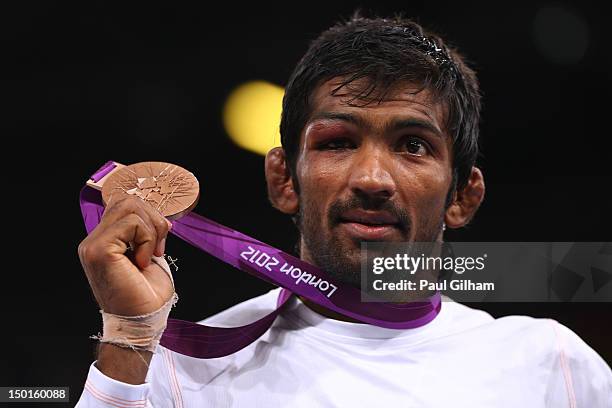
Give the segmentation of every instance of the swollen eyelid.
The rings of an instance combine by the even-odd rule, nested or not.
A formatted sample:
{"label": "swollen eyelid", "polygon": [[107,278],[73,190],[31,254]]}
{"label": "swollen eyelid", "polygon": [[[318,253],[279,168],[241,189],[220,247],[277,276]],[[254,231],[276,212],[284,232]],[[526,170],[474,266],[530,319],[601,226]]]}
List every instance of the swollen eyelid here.
{"label": "swollen eyelid", "polygon": [[320,142],[318,145],[319,148],[324,149],[338,149],[349,148],[353,147],[354,143],[350,139],[344,138],[332,138]]}

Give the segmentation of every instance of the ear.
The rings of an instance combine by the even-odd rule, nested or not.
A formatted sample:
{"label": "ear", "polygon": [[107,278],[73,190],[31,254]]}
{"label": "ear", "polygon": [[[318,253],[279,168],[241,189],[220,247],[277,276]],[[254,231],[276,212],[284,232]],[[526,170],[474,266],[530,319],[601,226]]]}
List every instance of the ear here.
{"label": "ear", "polygon": [[472,219],[484,198],[485,190],[484,178],[481,170],[476,167],[472,167],[472,170],[466,186],[461,190],[455,192],[452,203],[446,211],[445,218],[446,225],[450,228],[459,228],[465,226]]}
{"label": "ear", "polygon": [[265,175],[267,184],[268,196],[272,206],[284,213],[292,215],[298,212],[298,196],[294,189],[293,183],[288,165],[286,159],[285,153],[283,147],[275,147],[267,153],[265,160]]}

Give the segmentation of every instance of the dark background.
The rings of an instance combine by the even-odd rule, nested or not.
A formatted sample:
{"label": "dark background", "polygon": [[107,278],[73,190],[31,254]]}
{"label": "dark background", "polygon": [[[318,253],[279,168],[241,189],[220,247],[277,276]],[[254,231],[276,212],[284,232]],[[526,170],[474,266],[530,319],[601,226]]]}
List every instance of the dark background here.
{"label": "dark background", "polygon": [[[195,211],[270,244],[291,251],[296,236],[290,220],[271,208],[266,199],[262,157],[236,148],[223,131],[220,111],[230,90],[248,80],[261,79],[283,85],[311,39],[341,17],[348,17],[358,4],[335,2],[286,2],[274,7],[259,4],[183,5],[122,2],[118,7],[100,2],[63,3],[51,2],[29,3],[2,12],[2,137],[5,221],[0,377],[0,386],[70,385],[72,406],[76,403],[93,357],[94,342],[87,337],[100,331],[100,317],[77,257],[77,245],[86,236],[78,205],[78,192],[88,176],[109,158],[126,164],[155,159],[183,165],[199,177],[203,196]],[[470,227],[446,235],[449,240],[478,241],[611,241],[609,161],[610,85],[609,21],[602,10],[582,2],[576,4],[541,2],[519,5],[513,2],[410,2],[360,3],[364,10],[389,15],[400,11],[442,34],[474,61],[484,95],[481,165],[487,181],[487,198]],[[268,290],[272,287],[228,266],[172,237],[165,252],[179,259],[175,279],[181,299],[173,313],[178,319],[197,320]],[[610,363],[612,359],[611,304],[514,304],[476,304],[496,316],[519,314],[555,318],[575,331]]]}

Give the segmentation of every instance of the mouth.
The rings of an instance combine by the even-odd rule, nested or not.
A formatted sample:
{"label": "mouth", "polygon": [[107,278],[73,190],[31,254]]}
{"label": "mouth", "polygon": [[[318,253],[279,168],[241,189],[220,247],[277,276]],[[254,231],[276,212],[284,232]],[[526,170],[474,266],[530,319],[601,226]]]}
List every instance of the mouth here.
{"label": "mouth", "polygon": [[340,220],[339,225],[353,238],[361,240],[388,240],[401,231],[401,226],[398,218],[387,212],[358,210],[350,210],[340,216]]}

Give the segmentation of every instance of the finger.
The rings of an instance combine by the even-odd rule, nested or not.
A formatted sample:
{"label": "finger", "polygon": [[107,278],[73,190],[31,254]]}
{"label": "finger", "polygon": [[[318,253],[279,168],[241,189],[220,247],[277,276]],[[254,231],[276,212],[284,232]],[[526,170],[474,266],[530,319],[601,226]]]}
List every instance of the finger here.
{"label": "finger", "polygon": [[152,227],[157,231],[157,240],[154,252],[156,256],[163,256],[165,249],[165,242],[168,231],[171,226],[170,222],[166,220],[160,212],[152,205],[138,197],[126,194],[113,201],[112,206],[106,208],[101,224],[104,224],[101,229],[113,224],[129,214],[134,213],[140,216],[146,222],[150,222]]}
{"label": "finger", "polygon": [[101,226],[106,227],[115,223],[125,216],[134,212],[134,210],[137,206],[137,201],[142,201],[141,199],[135,196],[121,192],[114,194],[114,199],[106,204],[100,223]]}
{"label": "finger", "polygon": [[145,268],[149,265],[157,243],[157,234],[151,223],[146,221],[138,214],[133,213],[128,215],[108,228],[104,234],[107,238],[109,243],[116,245],[119,251],[125,252],[129,244],[132,244],[134,251],[134,260],[139,269]]}
{"label": "finger", "polygon": [[143,202],[141,206],[143,210],[147,213],[151,222],[157,233],[157,239],[156,248],[154,252],[155,255],[160,257],[164,255],[166,238],[171,225],[171,223],[163,216],[159,210],[152,205],[147,202]]}
{"label": "finger", "polygon": [[[111,205],[106,208],[98,229],[97,234],[102,233],[106,229],[122,220],[130,214],[135,214],[157,231],[158,229],[154,226],[155,222],[152,218],[153,214],[147,211],[148,204],[144,203],[143,200],[135,196],[124,194],[119,194],[117,199],[114,200]],[[158,242],[156,239],[155,245],[157,249]],[[162,230],[160,235],[164,235]]]}

